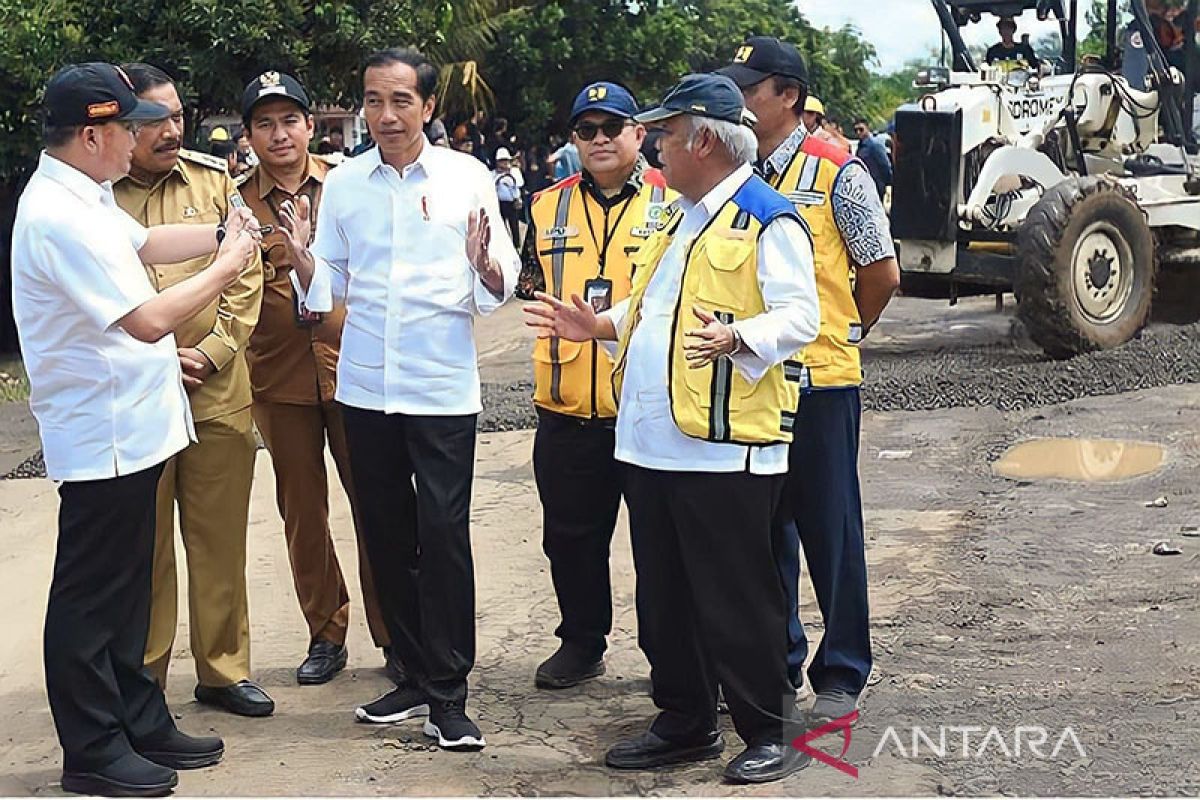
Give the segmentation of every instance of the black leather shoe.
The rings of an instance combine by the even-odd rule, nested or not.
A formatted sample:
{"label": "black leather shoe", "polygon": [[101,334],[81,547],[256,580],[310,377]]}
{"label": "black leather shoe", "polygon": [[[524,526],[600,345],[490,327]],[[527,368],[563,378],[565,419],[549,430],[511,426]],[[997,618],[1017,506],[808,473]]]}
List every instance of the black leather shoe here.
{"label": "black leather shoe", "polygon": [[724,777],[728,782],[736,784],[765,783],[782,779],[808,766],[813,761],[810,756],[786,744],[764,744],[749,747],[729,763],[724,771]]}
{"label": "black leather shoe", "polygon": [[557,651],[537,668],[535,679],[536,687],[543,689],[562,689],[571,687],[604,674],[606,669],[602,658],[593,655],[579,646],[564,642]]}
{"label": "black leather shoe", "polygon": [[343,645],[339,645],[323,640],[315,640],[310,645],[307,658],[296,670],[297,682],[301,685],[316,685],[326,683],[345,667],[347,662],[347,648]]}
{"label": "black leather shoe", "polygon": [[404,686],[408,684],[408,680],[406,672],[401,662],[397,653],[390,647],[382,648],[385,659],[385,664],[384,668],[386,676],[398,687]]}
{"label": "black leather shoe", "polygon": [[168,733],[149,739],[139,740],[133,743],[134,749],[144,758],[161,766],[173,769],[197,769],[214,765],[222,759],[224,749],[223,741],[218,737],[196,737],[190,736],[172,727]]}
{"label": "black leather shoe", "polygon": [[89,771],[63,771],[62,788],[66,791],[80,794],[113,797],[159,797],[168,795],[178,782],[176,771],[152,762],[131,751],[101,769]]}
{"label": "black leather shoe", "polygon": [[723,753],[724,741],[717,731],[702,740],[685,744],[670,742],[647,730],[640,736],[617,743],[606,753],[605,762],[610,768],[626,770],[644,770],[674,764],[695,762],[713,759]]}
{"label": "black leather shoe", "polygon": [[213,687],[198,685],[195,690],[195,699],[201,703],[218,707],[238,715],[252,717],[261,717],[270,716],[274,710],[274,702],[260,686],[246,678],[237,683],[223,687]]}

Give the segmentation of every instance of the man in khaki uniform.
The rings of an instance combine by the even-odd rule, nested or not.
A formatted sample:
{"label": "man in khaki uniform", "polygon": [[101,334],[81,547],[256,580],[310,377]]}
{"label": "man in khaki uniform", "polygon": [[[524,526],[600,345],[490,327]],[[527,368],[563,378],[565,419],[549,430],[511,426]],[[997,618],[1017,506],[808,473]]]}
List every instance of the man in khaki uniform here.
{"label": "man in khaki uniform", "polygon": [[[299,684],[324,684],[345,666],[350,599],[329,528],[328,482],[324,456],[326,440],[353,510],[355,506],[340,410],[334,402],[337,362],[345,311],[342,307],[323,314],[306,313],[297,303],[290,279],[292,258],[278,215],[282,204],[306,197],[315,220],[326,174],[343,156],[317,157],[307,152],[315,129],[304,87],[291,76],[270,70],[247,84],[242,101],[243,122],[260,160],[239,185],[242,197],[263,223],[276,228],[263,239],[264,285],[260,321],[250,340],[247,353],[254,398],[253,417],[272,457],[275,474],[277,502],[284,525],[295,588],[310,634],[309,654],[296,671]],[[373,587],[368,561],[359,536],[359,567],[367,622],[375,645],[387,649],[390,642]]]}
{"label": "man in khaki uniform", "polygon": [[[258,317],[262,288],[261,263],[247,271],[210,306],[176,330],[179,357],[199,439],[168,461],[159,484],[152,609],[145,663],[161,685],[165,682],[177,621],[177,593],[174,548],[174,507],[177,502],[188,570],[191,651],[197,667],[196,699],[248,717],[271,715],[274,701],[250,679],[249,624],[245,577],[247,517],[256,446],[252,431],[250,383],[244,348]],[[173,114],[161,124],[146,126],[138,134],[130,174],[114,185],[118,205],[144,225],[218,222],[228,214],[231,197],[237,190],[219,159],[179,149],[183,131],[182,106],[172,80],[159,69],[140,63],[125,66],[139,96],[166,105]],[[147,266],[151,283],[160,291],[207,268],[210,256],[179,263]]]}

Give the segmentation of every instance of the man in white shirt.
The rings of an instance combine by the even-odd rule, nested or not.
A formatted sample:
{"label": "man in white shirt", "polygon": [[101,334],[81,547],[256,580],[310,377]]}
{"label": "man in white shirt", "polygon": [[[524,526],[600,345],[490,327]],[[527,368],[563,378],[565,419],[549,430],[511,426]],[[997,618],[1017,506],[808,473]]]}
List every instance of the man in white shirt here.
{"label": "man in white shirt", "polygon": [[482,406],[472,327],[474,313],[489,314],[512,294],[520,260],[504,230],[489,170],[472,156],[430,145],[422,132],[435,107],[436,69],[416,50],[390,49],[370,57],[364,71],[365,118],[376,146],[328,174],[312,248],[308,250],[308,202],[284,203],[280,218],[290,235],[297,292],[308,310],[325,312],[344,302],[347,312],[339,360],[336,398],[342,405],[360,521],[391,642],[409,678],[393,691],[355,710],[360,721],[388,724],[428,712],[425,731],[447,749],[479,749],[485,739],[466,713],[467,677],[475,659],[474,582],[469,527],[476,417]]}
{"label": "man in white shirt", "polygon": [[145,229],[116,206],[111,182],[128,172],[138,123],[167,118],[168,108],[138,99],[127,76],[112,64],[90,63],[65,67],[50,80],[45,91],[45,152],[18,205],[12,251],[14,312],[31,387],[31,406],[39,425],[48,477],[61,482],[58,544],[46,618],[44,649],[48,698],[64,754],[63,789],[112,796],[165,794],[178,782],[174,769],[203,767],[220,761],[224,744],[216,737],[194,738],[177,731],[160,688],[142,667],[149,620],[156,485],[166,459],[185,447],[194,434],[172,330],[214,300],[253,261],[257,224],[248,212],[231,213],[216,260],[208,269],[156,295],[142,262],[171,262],[198,257],[218,246],[218,226],[177,225]]}
{"label": "man in white shirt", "polygon": [[817,336],[819,320],[811,239],[789,202],[751,172],[756,145],[737,85],[722,75],[690,75],[665,95],[661,106],[636,118],[664,129],[658,145],[667,182],[682,195],[677,209],[634,257],[635,280],[632,297],[599,316],[577,295],[568,304],[542,293],[528,309],[537,332],[578,341],[619,339],[613,380],[620,387],[615,456],[626,464],[625,490],[637,576],[638,639],[650,663],[654,700],[660,711],[647,733],[611,747],[605,763],[617,769],[644,769],[717,757],[724,750],[715,715],[720,684],[746,750],[727,765],[724,778],[737,784],[780,780],[810,763],[808,757],[790,747],[794,694],[786,672],[786,601],[771,547],[771,521],[783,483],[799,379],[780,363]]}
{"label": "man in white shirt", "polygon": [[514,247],[519,246],[520,240],[519,224],[521,216],[524,179],[521,171],[513,162],[512,155],[506,147],[499,147],[495,153],[495,168],[492,175],[499,204],[500,212],[514,243]]}

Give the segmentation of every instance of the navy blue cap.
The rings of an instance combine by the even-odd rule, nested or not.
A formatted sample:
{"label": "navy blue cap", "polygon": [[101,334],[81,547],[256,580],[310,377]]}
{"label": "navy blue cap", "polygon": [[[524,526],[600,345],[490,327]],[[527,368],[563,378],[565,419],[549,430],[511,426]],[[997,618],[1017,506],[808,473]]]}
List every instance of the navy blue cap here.
{"label": "navy blue cap", "polygon": [[575,98],[572,108],[570,121],[572,125],[580,115],[589,111],[600,111],[626,119],[634,117],[638,110],[637,102],[630,92],[620,85],[610,82],[601,81],[586,85]]}
{"label": "navy blue cap", "polygon": [[735,81],[723,75],[713,74],[689,74],[667,92],[658,106],[634,117],[639,122],[647,123],[659,121],[681,114],[700,116],[740,124],[753,124],[753,116],[745,109],[743,96]]}
{"label": "navy blue cap", "polygon": [[165,106],[139,99],[128,76],[123,70],[114,65],[101,62],[66,65],[52,77],[46,86],[43,103],[48,123],[55,126],[88,125],[114,120],[158,120],[167,118],[171,113]]}

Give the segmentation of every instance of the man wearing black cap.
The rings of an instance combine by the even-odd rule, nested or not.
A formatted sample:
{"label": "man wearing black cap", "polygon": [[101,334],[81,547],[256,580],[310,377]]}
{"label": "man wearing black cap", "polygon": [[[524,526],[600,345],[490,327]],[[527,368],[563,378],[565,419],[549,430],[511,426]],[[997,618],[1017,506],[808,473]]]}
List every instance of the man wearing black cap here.
{"label": "man wearing black cap", "polygon": [[[562,621],[555,632],[562,642],[558,650],[538,667],[535,681],[540,688],[561,689],[603,674],[606,639],[612,624],[612,601],[609,568],[610,546],[621,498],[619,467],[614,457],[616,399],[611,378],[613,363],[608,353],[594,344],[553,338],[537,340],[533,354],[535,379],[534,400],[539,420],[533,453],[534,469],[543,510],[543,548],[548,557]],[[536,290],[563,299],[581,295],[599,312],[625,299],[630,293],[632,274],[631,254],[653,233],[666,205],[675,198],[661,172],[648,167],[638,151],[646,129],[633,119],[639,108],[633,96],[619,84],[603,81],[586,85],[575,98],[570,122],[583,170],[534,196],[518,288],[530,300]]]}
{"label": "man wearing black cap", "polygon": [[[196,700],[247,716],[271,715],[275,704],[262,688],[250,679],[250,634],[246,585],[246,532],[256,446],[252,428],[250,380],[244,349],[258,317],[262,290],[261,267],[246,272],[176,332],[180,362],[196,427],[197,441],[167,462],[159,487],[154,589],[146,664],[159,682],[165,686],[177,625],[177,595],[175,552],[175,506],[179,508],[179,525],[187,561],[191,648],[197,679]],[[221,159],[181,148],[184,131],[182,102],[171,78],[155,66],[129,63],[125,67],[139,96],[164,105],[172,112],[166,120],[144,127],[138,134],[129,175],[116,182],[113,189],[119,206],[142,224],[207,224],[225,216],[238,192]],[[160,291],[207,268],[212,258],[204,255],[178,263],[151,263],[146,269],[152,283]]]}
{"label": "man wearing black cap", "polygon": [[156,486],[166,460],[188,445],[192,424],[172,331],[210,303],[255,260],[254,220],[247,211],[229,215],[212,267],[157,294],[147,278],[142,262],[176,262],[212,252],[218,244],[218,225],[144,228],[116,207],[110,183],[129,171],[136,127],[167,119],[170,110],[138,99],[126,74],[110,64],[91,63],[67,66],[50,80],[45,92],[44,154],[21,198],[15,220],[12,255],[14,311],[31,386],[31,407],[38,421],[48,476],[61,483],[58,543],[45,624],[44,656],[48,698],[64,755],[63,789],[75,792],[116,796],[166,794],[178,782],[174,769],[203,767],[220,761],[224,749],[220,738],[191,738],[176,730],[161,689],[142,665],[150,605]]}
{"label": "man wearing black cap", "polygon": [[866,563],[857,464],[862,373],[857,344],[882,313],[900,280],[888,220],[866,167],[839,147],[813,137],[802,122],[808,83],[806,64],[794,46],[770,37],[753,37],[737,48],[732,63],[720,71],[737,81],[758,122],[755,128],[761,172],[768,182],[789,198],[812,229],[823,233],[815,239],[816,277],[822,320],[820,336],[797,357],[802,380],[787,482],[775,531],[780,570],[789,596],[789,677],[800,688],[808,645],[797,615],[801,541],[824,622],[824,636],[808,670],[816,697],[812,713],[820,722],[852,714],[871,669]]}
{"label": "man wearing black cap", "polygon": [[[345,640],[349,623],[350,599],[329,527],[328,485],[325,458],[326,440],[353,511],[357,504],[350,480],[349,461],[340,410],[334,401],[336,370],[345,314],[341,308],[325,313],[309,313],[297,300],[290,278],[294,255],[278,216],[283,204],[305,196],[316,219],[327,173],[344,158],[340,152],[321,157],[308,153],[314,129],[307,92],[297,79],[285,73],[268,70],[247,84],[242,99],[243,122],[260,160],[239,186],[243,199],[258,219],[275,228],[264,237],[264,290],[259,322],[251,336],[247,355],[254,398],[253,417],[272,459],[279,512],[283,519],[295,589],[309,632],[308,655],[295,672],[299,684],[324,684],[346,665]],[[359,571],[366,619],[375,644],[386,650],[390,642],[379,607],[363,540],[354,513],[359,551]]]}
{"label": "man wearing black cap", "polygon": [[735,727],[747,748],[725,767],[725,779],[737,783],[776,781],[807,765],[809,758],[790,746],[794,700],[785,668],[786,603],[771,544],[771,523],[786,467],[798,385],[780,362],[815,337],[819,319],[809,237],[792,206],[751,171],[755,142],[740,92],[731,79],[715,75],[689,75],[667,94],[659,107],[635,118],[665,130],[659,144],[667,183],[682,195],[677,208],[633,257],[634,277],[630,298],[598,316],[579,293],[565,301],[543,292],[527,309],[540,336],[578,341],[618,339],[613,381],[621,401],[616,428],[615,457],[623,463],[637,582],[638,639],[651,665],[653,698],[660,711],[648,732],[610,748],[605,763],[617,769],[643,769],[716,757],[724,750],[716,715],[718,685],[723,686]]}

